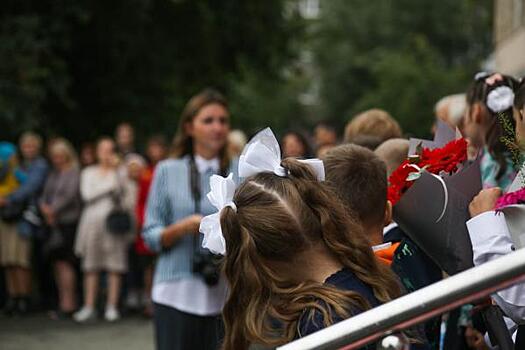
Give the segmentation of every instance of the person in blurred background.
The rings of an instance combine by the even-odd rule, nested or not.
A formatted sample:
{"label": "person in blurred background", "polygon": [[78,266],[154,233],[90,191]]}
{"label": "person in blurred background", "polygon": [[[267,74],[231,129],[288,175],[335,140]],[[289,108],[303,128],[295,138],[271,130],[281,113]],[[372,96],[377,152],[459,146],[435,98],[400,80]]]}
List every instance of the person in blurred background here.
{"label": "person in blurred background", "polygon": [[151,299],[151,290],[153,282],[153,272],[156,255],[154,252],[147,248],[141,234],[144,223],[145,216],[146,204],[150,188],[153,177],[154,171],[158,163],[166,158],[168,149],[166,139],[161,135],[156,135],[149,138],[146,148],[146,156],[149,164],[143,172],[139,182],[138,195],[136,209],[137,226],[138,232],[134,245],[134,249],[138,259],[138,270],[142,275],[143,281],[142,300],[138,303],[143,305],[143,314],[147,317],[153,317],[153,305]]}
{"label": "person in blurred background", "polygon": [[[31,233],[20,228],[21,217],[14,217],[13,221],[17,221],[17,229],[13,231],[12,226],[8,229],[2,231],[1,247],[2,251],[2,264],[6,269],[7,286],[10,299],[7,309],[8,313],[16,312],[23,314],[29,312],[31,287]],[[18,207],[21,215],[27,207],[34,204],[43,187],[48,171],[47,162],[41,157],[40,152],[42,148],[42,140],[40,136],[31,132],[25,132],[20,138],[19,144],[22,157],[19,170],[21,172],[19,176],[24,178],[19,187],[5,196],[0,196],[0,207]]]}
{"label": "person in blurred background", "polygon": [[398,138],[394,138],[386,141],[376,148],[374,152],[386,165],[387,177],[402,164],[402,162],[406,160],[408,156],[409,146],[409,141],[406,139]]}
{"label": "person in blurred background", "polygon": [[9,316],[16,310],[18,302],[18,283],[14,283],[12,265],[18,265],[21,259],[25,263],[26,257],[20,257],[16,254],[22,252],[21,249],[12,250],[13,246],[7,244],[19,241],[12,238],[17,236],[16,229],[16,221],[21,213],[21,209],[17,212],[13,211],[14,207],[8,208],[5,204],[5,197],[16,190],[24,179],[18,171],[17,173],[18,163],[16,146],[8,142],[0,142],[0,264],[5,270],[5,282],[7,289],[7,299],[4,310]]}
{"label": "person in blurred background", "polygon": [[119,167],[118,158],[115,152],[115,143],[109,138],[105,137],[98,142],[96,150],[98,163],[83,170],[81,174],[80,189],[84,205],[79,224],[75,246],[75,251],[82,261],[82,269],[84,273],[84,305],[73,317],[76,322],[86,322],[96,318],[95,304],[97,295],[100,272],[106,271],[108,279],[108,290],[104,318],[108,321],[116,321],[121,317],[117,307],[119,299],[122,275],[128,270],[127,248],[132,236],[132,230],[127,234],[111,232],[107,224],[107,219],[117,204],[124,209],[132,213],[135,205],[136,197],[136,189],[134,185],[128,178],[125,169]]}
{"label": "person in blurred background", "polygon": [[95,164],[96,162],[96,156],[95,147],[93,143],[88,142],[83,144],[80,151],[80,164],[82,168],[84,168]]}
{"label": "person in blurred background", "polygon": [[513,115],[514,90],[517,86],[517,82],[511,77],[499,74],[478,73],[467,92],[467,110],[464,121],[464,132],[471,145],[481,152],[481,171],[483,188],[499,187],[505,192],[512,182],[516,174],[509,146],[505,142],[504,137],[512,137],[505,129],[507,124],[513,131],[516,125]]}
{"label": "person in blurred background", "polygon": [[[140,308],[141,300],[140,295],[142,284],[142,276],[141,269],[139,265],[138,257],[136,253],[133,245],[130,245],[128,251],[128,260],[129,268],[125,278],[124,293],[126,296],[124,303],[127,309],[134,311],[138,310]],[[137,194],[140,184],[140,182],[147,165],[145,158],[136,153],[128,153],[124,158],[124,164],[126,168],[128,177],[137,189]]]}
{"label": "person in blurred background", "polygon": [[130,123],[124,122],[119,124],[116,128],[115,134],[115,138],[117,147],[117,153],[122,157],[124,157],[130,153],[136,152],[135,141],[135,134],[133,126]]}
{"label": "person in blurred background", "polygon": [[186,349],[215,349],[220,346],[221,332],[221,320],[220,316],[227,292],[226,281],[219,273],[212,257],[207,250],[202,249],[199,227],[203,215],[208,215],[215,211],[206,195],[210,190],[210,177],[215,174],[227,175],[231,172],[237,173],[237,162],[231,159],[228,153],[227,137],[230,130],[228,105],[226,100],[218,91],[206,89],[190,99],[183,110],[174,142],[172,158],[159,163],[156,169],[148,200],[143,236],[148,248],[159,254],[155,270],[152,294],[157,350]]}
{"label": "person in blurred background", "polygon": [[311,149],[307,140],[306,137],[299,132],[293,131],[287,131],[283,136],[281,140],[281,145],[283,156],[283,158],[291,157],[298,158],[306,158],[311,156]]}
{"label": "person in blurred background", "polygon": [[344,139],[344,143],[352,143],[374,150],[382,143],[387,140],[393,138],[398,138],[402,137],[402,131],[397,121],[386,111],[379,109],[370,109],[359,114],[351,119],[347,124],[345,128]]}
{"label": "person in blurred background", "polygon": [[140,181],[141,177],[147,166],[146,160],[141,155],[134,153],[129,153],[124,159],[124,165],[126,166],[127,172],[129,179],[137,183]]}
{"label": "person in blurred background", "polygon": [[335,127],[331,124],[323,121],[317,124],[314,130],[314,137],[316,149],[316,153],[318,158],[322,157],[324,154],[337,145],[337,131]]}
{"label": "person in blurred background", "polygon": [[440,99],[435,105],[434,110],[436,118],[441,120],[446,123],[452,128],[461,127],[464,115],[467,107],[466,102],[466,95],[463,93],[459,94],[449,95]]}
{"label": "person in blurred background", "polygon": [[50,231],[50,236],[44,247],[46,255],[53,264],[54,273],[58,292],[58,307],[56,312],[52,313],[52,317],[60,319],[71,317],[76,308],[76,274],[75,267],[76,259],[73,249],[76,235],[76,231],[82,205],[79,191],[80,171],[77,155],[71,144],[65,139],[57,138],[49,148],[49,154],[52,165],[52,170],[47,178],[39,203],[40,210]]}
{"label": "person in blurred background", "polygon": [[245,133],[241,130],[231,130],[228,136],[228,142],[230,155],[233,157],[237,157],[241,154],[243,149],[247,142],[247,139]]}

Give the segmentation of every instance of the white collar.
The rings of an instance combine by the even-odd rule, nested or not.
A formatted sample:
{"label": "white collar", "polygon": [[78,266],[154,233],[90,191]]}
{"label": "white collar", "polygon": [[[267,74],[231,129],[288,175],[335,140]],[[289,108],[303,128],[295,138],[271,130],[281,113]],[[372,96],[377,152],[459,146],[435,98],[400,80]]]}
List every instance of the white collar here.
{"label": "white collar", "polygon": [[195,163],[200,174],[204,173],[210,169],[212,169],[214,173],[218,173],[220,166],[220,162],[218,157],[208,160],[204,158],[199,155],[194,155]]}
{"label": "white collar", "polygon": [[391,230],[399,226],[398,225],[398,224],[394,222],[391,223],[383,228],[383,235],[385,235]]}
{"label": "white collar", "polygon": [[374,252],[391,247],[392,246],[392,242],[386,242],[381,244],[372,246],[372,248]]}

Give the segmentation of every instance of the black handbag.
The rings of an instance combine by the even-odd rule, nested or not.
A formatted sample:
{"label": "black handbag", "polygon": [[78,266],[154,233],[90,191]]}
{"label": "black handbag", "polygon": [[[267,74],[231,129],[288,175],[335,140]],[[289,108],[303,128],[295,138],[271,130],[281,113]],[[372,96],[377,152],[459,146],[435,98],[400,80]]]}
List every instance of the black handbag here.
{"label": "black handbag", "polygon": [[25,203],[20,203],[12,202],[7,205],[0,208],[0,218],[4,221],[8,223],[13,223],[18,221],[22,218],[24,211],[26,207]]}
{"label": "black handbag", "polygon": [[130,233],[132,229],[133,221],[131,214],[122,205],[122,198],[124,194],[124,190],[121,185],[119,176],[117,173],[117,179],[119,183],[119,189],[117,193],[112,196],[114,207],[108,215],[106,219],[106,226],[109,233],[113,234],[118,236],[123,235]]}
{"label": "black handbag", "polygon": [[55,226],[56,227],[50,227],[49,235],[46,241],[43,246],[42,250],[44,255],[48,258],[52,257],[60,250],[64,249],[66,243],[62,232],[59,228]]}
{"label": "black handbag", "polygon": [[131,216],[128,211],[120,208],[114,208],[108,215],[106,219],[106,225],[109,232],[115,235],[124,235],[130,233],[132,226],[132,221]]}

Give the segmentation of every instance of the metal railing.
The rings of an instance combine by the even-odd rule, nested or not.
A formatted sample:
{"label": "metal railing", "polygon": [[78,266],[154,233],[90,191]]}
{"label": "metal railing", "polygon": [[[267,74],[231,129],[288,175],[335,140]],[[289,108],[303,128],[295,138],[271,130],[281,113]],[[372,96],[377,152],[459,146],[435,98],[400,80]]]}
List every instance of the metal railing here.
{"label": "metal railing", "polygon": [[330,349],[356,349],[381,338],[392,332],[397,332],[453,309],[461,305],[475,301],[520,282],[525,281],[525,248],[524,248],[497,259],[455,275],[407,295],[338,323],[315,333],[282,346],[277,349],[284,350]]}

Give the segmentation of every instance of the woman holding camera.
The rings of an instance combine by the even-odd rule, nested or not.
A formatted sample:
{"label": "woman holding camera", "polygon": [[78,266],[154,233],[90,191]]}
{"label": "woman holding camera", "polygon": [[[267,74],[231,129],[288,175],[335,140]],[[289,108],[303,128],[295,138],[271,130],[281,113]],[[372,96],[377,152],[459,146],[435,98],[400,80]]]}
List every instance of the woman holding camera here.
{"label": "woman holding camera", "polygon": [[159,253],[152,290],[157,349],[213,349],[219,347],[222,334],[222,325],[220,316],[226,295],[226,282],[218,273],[218,267],[214,258],[207,250],[202,249],[199,227],[202,216],[211,214],[214,210],[206,195],[210,190],[209,179],[214,174],[226,175],[232,172],[237,173],[237,162],[232,161],[227,153],[227,137],[230,129],[228,105],[224,97],[215,90],[207,89],[192,97],[183,110],[173,148],[173,158],[162,162],[157,166],[148,200],[143,236],[149,248]]}

